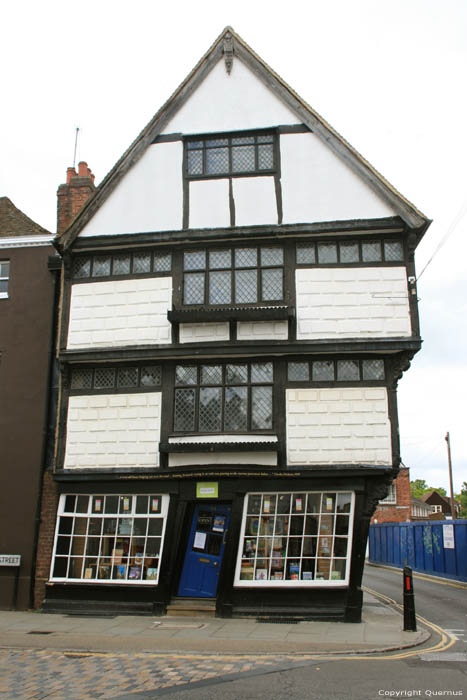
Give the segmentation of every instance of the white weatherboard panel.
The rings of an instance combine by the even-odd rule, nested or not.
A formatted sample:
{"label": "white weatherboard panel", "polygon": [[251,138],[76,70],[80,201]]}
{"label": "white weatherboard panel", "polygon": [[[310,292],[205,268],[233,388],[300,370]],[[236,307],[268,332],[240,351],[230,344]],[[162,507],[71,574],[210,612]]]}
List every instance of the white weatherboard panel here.
{"label": "white weatherboard panel", "polygon": [[354,172],[315,135],[310,133],[280,135],[282,200],[283,204],[283,223],[291,223],[374,218],[393,216],[397,213],[358,175]]}
{"label": "white weatherboard panel", "polygon": [[133,394],[115,394],[80,396],[70,396],[68,407],[66,447],[64,469],[95,468],[146,468],[159,466],[159,453],[161,410],[161,392],[148,392]]}
{"label": "white weatherboard panel", "polygon": [[391,439],[391,428],[388,412],[387,391],[385,387],[356,387],[352,388],[342,388],[286,390],[287,451],[289,466],[321,464],[369,464],[388,465],[392,462]]}
{"label": "white weatherboard panel", "polygon": [[67,349],[72,349],[154,344],[167,344],[171,342],[171,326],[167,318],[167,312],[172,306],[172,277],[157,277],[155,278],[114,280],[77,284],[72,285]]}
{"label": "white weatherboard panel", "polygon": [[274,224],[278,224],[278,218],[276,196],[273,176],[263,176],[260,177],[233,178],[232,182],[233,188],[233,195],[235,207],[235,222],[236,226],[240,226]]}
{"label": "white weatherboard panel", "polygon": [[404,267],[381,267],[370,267],[300,268],[296,270],[296,287],[297,339],[312,340],[338,338],[404,337],[411,335],[411,326],[408,297],[406,271]]}
{"label": "white weatherboard panel", "polygon": [[181,323],[179,329],[179,343],[200,342],[205,342],[224,341],[230,339],[230,330],[228,322],[222,322],[218,323]]}
{"label": "white weatherboard panel", "polygon": [[254,321],[252,322],[237,322],[237,340],[258,340],[263,339],[280,340],[284,340],[288,339],[288,321],[264,321],[262,322]]}
{"label": "white weatherboard panel", "polygon": [[191,181],[189,184],[189,228],[207,228],[226,227],[230,226],[229,185],[228,179],[221,179]]}
{"label": "white weatherboard panel", "polygon": [[132,233],[182,229],[183,199],[183,183],[182,172],[183,146],[181,142],[151,144],[140,159],[127,173],[79,234],[81,237]]}
{"label": "white weatherboard panel", "polygon": [[214,465],[223,464],[248,464],[270,466],[277,466],[277,452],[257,452],[240,452],[192,453],[182,454],[184,453],[175,453],[169,454],[168,465],[170,467]]}
{"label": "white weatherboard panel", "polygon": [[296,115],[276,97],[274,93],[261,82],[239,59],[235,58],[230,76],[226,73],[224,61],[220,60],[164,129],[163,133],[203,134],[207,132],[218,132],[254,129],[279,125],[300,123]]}

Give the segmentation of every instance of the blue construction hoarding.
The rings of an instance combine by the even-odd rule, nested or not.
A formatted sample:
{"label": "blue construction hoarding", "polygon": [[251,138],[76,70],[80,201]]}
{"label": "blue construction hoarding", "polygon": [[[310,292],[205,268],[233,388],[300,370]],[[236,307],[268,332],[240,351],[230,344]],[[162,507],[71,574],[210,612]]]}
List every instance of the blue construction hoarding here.
{"label": "blue construction hoarding", "polygon": [[371,562],[398,567],[409,566],[416,571],[461,581],[467,581],[467,520],[400,522],[376,524],[370,526],[369,542],[369,558]]}

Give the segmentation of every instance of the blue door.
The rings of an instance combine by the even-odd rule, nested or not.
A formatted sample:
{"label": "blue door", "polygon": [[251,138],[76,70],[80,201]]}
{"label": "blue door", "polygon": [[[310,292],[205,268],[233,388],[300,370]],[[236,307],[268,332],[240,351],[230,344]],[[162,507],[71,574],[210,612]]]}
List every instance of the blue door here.
{"label": "blue door", "polygon": [[216,595],[225,542],[229,521],[230,507],[221,504],[196,504],[191,526],[183,568],[178,591],[178,597],[215,597]]}

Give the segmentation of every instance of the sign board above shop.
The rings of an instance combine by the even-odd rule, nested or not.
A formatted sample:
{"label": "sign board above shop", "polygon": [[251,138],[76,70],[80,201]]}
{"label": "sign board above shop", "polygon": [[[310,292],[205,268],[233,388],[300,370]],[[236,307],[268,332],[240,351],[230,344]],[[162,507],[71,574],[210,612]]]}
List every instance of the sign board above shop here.
{"label": "sign board above shop", "polygon": [[0,566],[17,567],[19,567],[21,563],[21,555],[7,555],[3,554],[5,555],[0,555]]}
{"label": "sign board above shop", "polygon": [[196,498],[205,498],[218,499],[218,482],[197,482],[196,487]]}

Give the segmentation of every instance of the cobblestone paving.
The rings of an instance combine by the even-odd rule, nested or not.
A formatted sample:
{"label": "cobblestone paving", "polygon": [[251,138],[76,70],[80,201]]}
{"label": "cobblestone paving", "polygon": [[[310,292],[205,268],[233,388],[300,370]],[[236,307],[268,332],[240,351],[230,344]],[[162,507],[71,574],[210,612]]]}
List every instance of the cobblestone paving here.
{"label": "cobblestone paving", "polygon": [[[23,700],[91,700],[123,697],[136,693],[153,691],[236,674],[271,670],[275,667],[298,663],[298,658],[289,655],[267,656],[201,655],[197,654],[107,653],[89,653],[43,650],[5,649],[0,651],[0,699],[17,698]],[[304,659],[301,654],[300,660],[302,664]]]}

